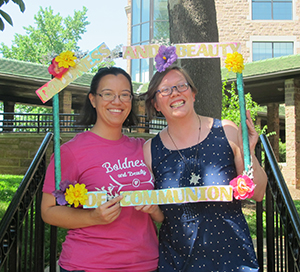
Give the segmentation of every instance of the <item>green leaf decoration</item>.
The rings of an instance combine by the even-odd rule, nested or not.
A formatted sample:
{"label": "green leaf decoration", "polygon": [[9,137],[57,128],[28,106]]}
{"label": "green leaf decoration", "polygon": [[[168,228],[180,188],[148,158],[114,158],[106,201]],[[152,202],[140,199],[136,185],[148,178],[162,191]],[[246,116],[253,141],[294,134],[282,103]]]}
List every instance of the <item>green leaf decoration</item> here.
{"label": "green leaf decoration", "polygon": [[0,17],[0,30],[3,31],[4,29],[4,24],[2,19]]}
{"label": "green leaf decoration", "polygon": [[23,1],[21,0],[11,0],[15,3],[18,4],[21,11],[23,13],[25,9],[25,5]]}
{"label": "green leaf decoration", "polygon": [[2,16],[9,24],[13,26],[13,23],[11,18],[7,13],[2,10],[0,10],[0,15],[2,15]]}

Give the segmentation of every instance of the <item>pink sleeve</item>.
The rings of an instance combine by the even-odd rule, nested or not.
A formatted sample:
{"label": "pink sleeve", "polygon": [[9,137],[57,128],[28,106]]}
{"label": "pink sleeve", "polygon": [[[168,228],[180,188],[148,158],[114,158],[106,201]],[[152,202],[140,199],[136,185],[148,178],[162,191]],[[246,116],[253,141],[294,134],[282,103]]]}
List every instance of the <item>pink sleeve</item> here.
{"label": "pink sleeve", "polygon": [[147,141],[143,138],[137,138],[135,139],[139,141],[139,144],[140,142],[142,147],[143,145],[143,144]]}
{"label": "pink sleeve", "polygon": [[[67,146],[63,145],[61,147],[61,180],[69,180],[71,181],[78,180],[78,166],[75,158],[73,154]],[[44,181],[43,192],[52,194],[51,193],[55,190],[55,183],[54,162],[54,154],[52,154],[51,157],[49,165],[47,169],[45,179]]]}

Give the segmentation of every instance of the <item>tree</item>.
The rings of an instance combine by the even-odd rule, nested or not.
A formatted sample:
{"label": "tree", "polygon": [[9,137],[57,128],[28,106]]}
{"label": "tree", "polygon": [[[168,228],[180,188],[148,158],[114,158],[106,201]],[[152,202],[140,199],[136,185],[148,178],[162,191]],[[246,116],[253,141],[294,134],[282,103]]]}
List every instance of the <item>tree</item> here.
{"label": "tree", "polygon": [[[240,110],[239,97],[236,91],[235,82],[232,82],[231,87],[230,89],[226,89],[227,81],[226,79],[223,83],[222,90],[222,108],[221,119],[227,119],[233,121],[238,127],[240,123]],[[246,93],[248,94],[245,94],[245,107],[250,110],[251,118],[255,121],[257,117],[259,111],[262,111],[262,107],[259,106],[256,102],[252,100],[252,97],[250,93]],[[255,129],[260,130],[258,127]]]}
{"label": "tree", "polygon": [[86,14],[88,9],[84,6],[82,11],[74,11],[74,17],[68,16],[64,18],[58,14],[54,15],[51,7],[43,9],[41,6],[39,12],[34,16],[36,27],[32,26],[24,27],[27,35],[15,34],[11,49],[2,42],[0,46],[0,51],[5,58],[8,58],[44,64],[49,64],[53,57],[67,50],[76,51],[80,50],[77,44],[81,38],[81,35],[86,32],[86,27],[89,23]]}
{"label": "tree", "polygon": [[[0,51],[4,57],[14,59],[48,65],[55,56],[66,50],[76,51],[80,50],[77,44],[81,37],[86,31],[86,27],[89,23],[86,14],[88,9],[84,6],[82,11],[74,11],[74,17],[68,16],[66,18],[62,18],[59,13],[54,15],[51,7],[43,9],[42,6],[34,17],[36,27],[32,26],[24,27],[26,31],[26,35],[15,34],[11,49],[2,42],[0,46]],[[37,112],[42,113],[51,112],[51,109],[42,107],[33,107],[21,105],[16,105],[16,111],[20,110],[22,112]]]}
{"label": "tree", "polygon": [[[169,0],[168,5],[170,25],[170,41],[172,44],[185,43],[210,42],[218,42],[218,30],[217,26],[215,5],[214,1],[206,0]],[[220,59],[182,59],[181,64],[188,72],[198,89],[198,93],[196,96],[195,109],[198,114],[219,118],[221,117],[222,86],[220,68]]]}
{"label": "tree", "polygon": [[[5,12],[1,9],[0,8],[0,30],[3,31],[5,27],[3,19],[8,23],[13,26],[13,22],[10,16]],[[21,12],[23,13],[25,10],[25,5],[23,1],[21,0],[12,0],[12,2],[13,2],[19,6]],[[8,4],[9,0],[0,0],[0,6],[1,8],[4,3]],[[3,17],[4,18],[2,19],[1,17]]]}

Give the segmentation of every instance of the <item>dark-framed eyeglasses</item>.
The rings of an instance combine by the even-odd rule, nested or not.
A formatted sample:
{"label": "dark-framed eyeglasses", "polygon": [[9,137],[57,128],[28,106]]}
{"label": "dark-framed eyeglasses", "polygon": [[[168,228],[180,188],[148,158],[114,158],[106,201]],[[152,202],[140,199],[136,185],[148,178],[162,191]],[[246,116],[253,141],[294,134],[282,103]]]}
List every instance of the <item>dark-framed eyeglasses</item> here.
{"label": "dark-framed eyeglasses", "polygon": [[111,91],[103,91],[100,93],[96,93],[96,95],[99,95],[105,101],[113,101],[118,97],[121,102],[129,102],[131,101],[133,97],[131,93],[126,91],[127,92],[123,92],[120,94],[119,95],[114,93]]}
{"label": "dark-framed eyeglasses", "polygon": [[172,94],[174,90],[176,90],[181,93],[182,92],[186,91],[187,89],[188,91],[189,85],[190,87],[189,83],[182,83],[175,86],[169,87],[163,87],[162,89],[155,91],[158,92],[163,96],[168,96]]}

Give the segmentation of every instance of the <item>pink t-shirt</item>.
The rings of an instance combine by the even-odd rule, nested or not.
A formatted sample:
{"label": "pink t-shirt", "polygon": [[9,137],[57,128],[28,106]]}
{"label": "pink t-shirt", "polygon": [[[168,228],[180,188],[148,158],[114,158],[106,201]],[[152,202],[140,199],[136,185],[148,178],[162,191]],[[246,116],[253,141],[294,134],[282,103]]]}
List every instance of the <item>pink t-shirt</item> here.
{"label": "pink t-shirt", "polygon": [[[158,243],[156,233],[156,228],[148,214],[138,211],[133,207],[123,207],[120,216],[113,222],[107,225],[98,225],[79,229],[69,230],[60,256],[59,263],[65,270],[84,270],[88,272],[111,271],[131,271],[148,272],[156,269],[158,261]],[[67,143],[61,146],[61,172],[62,180],[75,180],[86,185],[87,191],[106,190],[111,196],[121,191],[144,190],[152,190],[154,186],[154,181],[151,174],[144,163],[142,146],[145,139],[130,138],[125,136],[116,141],[104,139],[91,132],[84,132],[77,135]],[[51,194],[55,189],[54,166],[53,155],[46,174],[43,191]]]}

